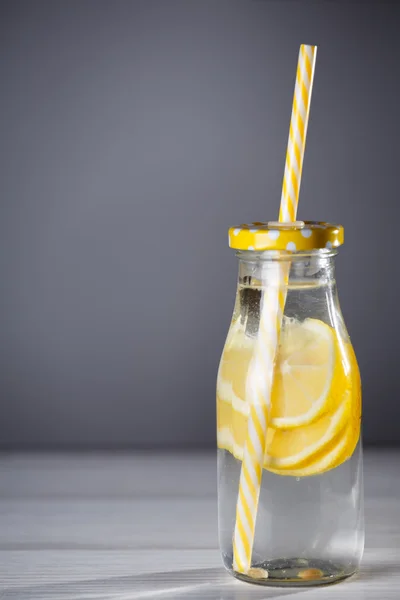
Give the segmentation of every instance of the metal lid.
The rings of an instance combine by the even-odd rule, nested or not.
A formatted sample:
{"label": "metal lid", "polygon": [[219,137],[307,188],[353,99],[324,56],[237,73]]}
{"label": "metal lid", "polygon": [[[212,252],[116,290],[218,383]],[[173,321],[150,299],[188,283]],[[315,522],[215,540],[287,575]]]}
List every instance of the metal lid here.
{"label": "metal lid", "polygon": [[256,222],[249,224],[243,224],[229,229],[229,244],[232,249],[256,251],[274,250],[289,251],[293,252],[327,248],[331,249],[342,245],[344,241],[344,226],[324,222],[308,221],[299,221],[288,223],[272,221],[268,222]]}

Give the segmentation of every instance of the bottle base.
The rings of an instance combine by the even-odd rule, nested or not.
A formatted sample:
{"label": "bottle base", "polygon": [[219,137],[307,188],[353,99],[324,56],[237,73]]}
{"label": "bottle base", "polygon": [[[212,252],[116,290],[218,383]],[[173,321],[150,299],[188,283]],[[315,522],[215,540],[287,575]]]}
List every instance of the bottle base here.
{"label": "bottle base", "polygon": [[327,560],[315,559],[295,558],[285,559],[277,559],[254,564],[247,574],[238,572],[228,567],[233,576],[243,581],[250,583],[267,586],[284,587],[301,587],[325,585],[336,583],[355,574],[358,570],[352,565],[344,566]]}

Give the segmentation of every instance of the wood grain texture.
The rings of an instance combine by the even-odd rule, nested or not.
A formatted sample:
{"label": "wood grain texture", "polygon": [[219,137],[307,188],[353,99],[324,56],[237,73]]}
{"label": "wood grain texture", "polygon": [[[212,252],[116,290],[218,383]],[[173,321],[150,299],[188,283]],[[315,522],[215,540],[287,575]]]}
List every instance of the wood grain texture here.
{"label": "wood grain texture", "polygon": [[293,589],[261,588],[236,581],[222,569],[217,539],[216,454],[166,454],[4,455],[0,456],[0,599],[5,600],[132,600],[144,598],[182,598],[208,600],[258,600],[298,595],[299,599],[352,600],[372,600],[398,599],[400,595],[400,452],[366,452],[365,469],[366,519],[367,528],[366,547],[361,574],[356,578],[330,587],[303,590]]}

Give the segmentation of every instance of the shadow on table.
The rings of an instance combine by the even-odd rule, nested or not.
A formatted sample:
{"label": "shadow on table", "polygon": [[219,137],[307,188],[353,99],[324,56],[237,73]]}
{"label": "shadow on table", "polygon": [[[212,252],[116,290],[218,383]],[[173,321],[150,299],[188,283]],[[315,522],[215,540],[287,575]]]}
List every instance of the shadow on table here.
{"label": "shadow on table", "polygon": [[198,600],[266,600],[296,594],[305,590],[293,589],[266,588],[241,582],[236,580],[221,568],[200,569],[153,573],[122,577],[117,577],[75,582],[51,584],[4,590],[0,596],[1,600],[42,600],[47,597],[56,600],[133,600],[166,598]]}
{"label": "shadow on table", "polygon": [[[159,595],[196,600],[266,600],[294,594],[302,590],[270,588],[250,584],[238,581],[221,568],[202,569],[178,571],[167,573],[159,573],[149,576],[139,576],[135,577],[135,583],[143,586],[143,593],[151,589],[155,599]],[[137,590],[131,599],[146,597]]]}

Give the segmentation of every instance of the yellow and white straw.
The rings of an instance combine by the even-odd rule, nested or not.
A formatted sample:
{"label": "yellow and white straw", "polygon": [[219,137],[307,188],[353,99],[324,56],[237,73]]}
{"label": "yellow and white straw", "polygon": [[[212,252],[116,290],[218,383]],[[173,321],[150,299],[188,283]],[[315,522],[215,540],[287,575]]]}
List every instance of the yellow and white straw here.
{"label": "yellow and white straw", "polygon": [[[255,351],[250,368],[248,393],[250,400],[250,408],[247,433],[240,477],[235,526],[233,537],[233,567],[237,572],[247,573],[251,567],[251,563],[266,441],[267,420],[273,382],[275,357],[278,346],[285,302],[289,268],[273,261],[268,267],[268,290],[264,291],[261,303],[259,331]],[[301,45],[299,55],[286,159],[279,218],[280,222],[294,222],[296,218],[304,153],[317,48],[313,46]]]}
{"label": "yellow and white straw", "polygon": [[269,282],[268,293],[264,292],[260,314],[259,330],[253,358],[250,366],[248,380],[249,385],[246,391],[250,399],[250,408],[248,420],[248,426],[240,477],[238,498],[236,512],[236,521],[233,541],[234,559],[234,570],[246,574],[250,568],[263,466],[264,461],[268,411],[273,382],[273,376],[275,356],[278,343],[286,295],[285,285],[287,269],[281,268],[280,263],[271,263],[268,267],[268,278]]}
{"label": "yellow and white straw", "polygon": [[286,222],[292,222],[296,220],[297,207],[298,203],[305,146],[309,115],[317,50],[316,46],[301,45],[299,54],[289,133],[283,182],[279,217],[279,221]]}

